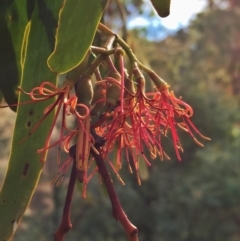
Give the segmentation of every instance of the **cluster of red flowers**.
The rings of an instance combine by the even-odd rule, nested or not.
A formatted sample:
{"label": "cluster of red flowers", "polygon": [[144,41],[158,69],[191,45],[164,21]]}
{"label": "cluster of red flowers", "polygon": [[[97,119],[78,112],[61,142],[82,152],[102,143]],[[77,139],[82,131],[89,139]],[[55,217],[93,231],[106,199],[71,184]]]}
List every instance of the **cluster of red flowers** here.
{"label": "cluster of red flowers", "polygon": [[[42,154],[42,162],[48,149],[55,146],[61,146],[64,151],[68,153],[71,145],[76,144],[76,152],[61,164],[59,175],[64,175],[72,162],[73,156],[76,160],[76,166],[78,173],[78,179],[83,182],[86,190],[86,186],[91,178],[97,171],[97,167],[91,169],[91,173],[88,172],[92,162],[90,152],[91,150],[101,154],[105,160],[109,163],[113,170],[121,180],[118,173],[122,165],[122,153],[129,164],[130,170],[134,169],[138,174],[139,164],[139,158],[144,159],[147,165],[151,165],[145,153],[145,148],[149,151],[151,158],[170,159],[162,147],[163,137],[170,135],[175,152],[178,160],[181,160],[180,153],[183,149],[178,134],[179,128],[189,133],[195,142],[201,146],[204,146],[194,137],[194,132],[205,139],[209,139],[201,134],[190,120],[193,115],[193,109],[180,98],[176,98],[172,91],[169,91],[169,86],[153,72],[148,73],[150,78],[155,85],[154,91],[150,93],[146,93],[146,86],[145,79],[137,64],[134,64],[131,73],[133,77],[130,79],[125,71],[123,61],[123,57],[120,53],[120,72],[111,66],[108,74],[104,79],[100,78],[99,71],[95,70],[96,81],[94,89],[89,75],[83,91],[94,94],[87,95],[88,101],[84,101],[78,90],[81,90],[84,81],[76,83],[70,80],[65,80],[61,88],[59,88],[48,82],[44,82],[38,87],[33,88],[31,92],[28,93],[20,89],[23,93],[29,95],[33,102],[43,101],[51,98],[55,98],[54,103],[48,106],[44,111],[44,115],[37,125],[32,128],[31,134],[54,109],[55,115],[43,148],[37,151]],[[55,143],[50,143],[50,138],[59,115],[61,115],[61,127],[59,139]],[[77,120],[77,126],[71,130],[68,126],[66,116],[71,115],[75,116]],[[98,150],[94,147],[95,139],[92,133],[104,140],[104,144]],[[113,161],[109,155],[113,150],[117,150],[117,158]],[[107,63],[111,62],[108,57]]]}

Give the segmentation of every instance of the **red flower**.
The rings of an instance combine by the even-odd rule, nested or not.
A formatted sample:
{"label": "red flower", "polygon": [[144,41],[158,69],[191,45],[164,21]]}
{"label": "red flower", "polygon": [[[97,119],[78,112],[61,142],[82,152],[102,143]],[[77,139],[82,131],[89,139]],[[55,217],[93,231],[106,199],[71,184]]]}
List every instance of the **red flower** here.
{"label": "red flower", "polygon": [[[31,130],[28,136],[32,134],[50,113],[56,109],[52,123],[43,148],[37,151],[42,154],[41,162],[43,162],[46,153],[48,149],[56,145],[61,145],[65,140],[65,150],[67,151],[69,150],[68,143],[76,133],[76,129],[71,130],[67,127],[66,120],[66,116],[70,114],[74,115],[80,120],[85,119],[89,114],[89,109],[85,105],[77,103],[77,97],[73,94],[70,93],[74,85],[74,83],[70,81],[65,81],[62,86],[63,87],[58,88],[49,82],[44,82],[38,87],[33,88],[29,94],[21,89],[22,92],[30,96],[32,102],[38,102],[57,97],[54,103],[45,108],[44,115],[41,119]],[[53,144],[49,145],[49,142],[54,128],[58,117],[60,114],[62,110],[62,120],[59,140]],[[85,108],[86,114],[82,117],[77,111],[76,106]],[[64,131],[67,131],[68,135],[64,135]],[[27,137],[22,140],[23,142]]]}

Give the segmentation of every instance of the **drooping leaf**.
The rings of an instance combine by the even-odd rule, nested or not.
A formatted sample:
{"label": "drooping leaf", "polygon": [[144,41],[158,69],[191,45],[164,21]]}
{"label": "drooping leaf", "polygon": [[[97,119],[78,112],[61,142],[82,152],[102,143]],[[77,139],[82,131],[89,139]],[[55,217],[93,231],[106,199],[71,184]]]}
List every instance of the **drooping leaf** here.
{"label": "drooping leaf", "polygon": [[[40,163],[40,157],[37,150],[43,147],[49,128],[53,116],[50,116],[38,127],[36,131],[32,134],[23,142],[22,141],[41,118],[44,110],[49,103],[42,102],[33,104],[21,105],[18,107],[17,116],[13,138],[11,154],[8,168],[4,183],[0,193],[0,240],[10,240],[14,233],[30,201],[40,176],[43,164]],[[49,1],[37,0],[32,15],[32,19],[29,25],[29,37],[27,42],[25,42],[25,53],[22,59],[23,69],[21,88],[28,92],[34,87],[46,80],[56,84],[56,75],[50,71],[47,65],[47,58],[53,50],[55,40],[54,35],[57,25],[57,20],[58,12],[62,3],[62,0],[53,0]],[[19,103],[29,100],[29,97],[24,94],[20,94]]]}
{"label": "drooping leaf", "polygon": [[92,42],[99,22],[106,4],[107,0],[83,0],[77,1],[65,0],[59,14],[59,19],[57,32],[56,39],[55,48],[53,52],[50,56],[48,60],[48,64],[51,69],[56,72],[61,73],[65,73],[78,66],[85,57],[90,46]]}
{"label": "drooping leaf", "polygon": [[171,0],[151,0],[152,4],[154,8],[157,12],[160,17],[167,17],[170,13],[170,6]]}
{"label": "drooping leaf", "polygon": [[[0,89],[7,103],[11,105],[17,103],[17,96],[15,92],[16,88],[20,81],[22,70],[20,62],[22,42],[23,42],[25,29],[28,22],[28,11],[26,7],[28,0],[8,1],[0,1],[0,51],[1,55],[0,62]],[[12,109],[16,111],[16,107],[11,107]]]}

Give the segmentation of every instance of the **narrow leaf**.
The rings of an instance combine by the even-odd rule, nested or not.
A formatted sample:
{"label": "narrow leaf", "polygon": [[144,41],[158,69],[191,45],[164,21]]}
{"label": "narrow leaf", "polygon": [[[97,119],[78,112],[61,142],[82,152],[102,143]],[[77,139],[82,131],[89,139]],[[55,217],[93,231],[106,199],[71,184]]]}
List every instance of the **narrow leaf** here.
{"label": "narrow leaf", "polygon": [[[31,129],[39,120],[42,116],[44,110],[49,103],[42,102],[25,105],[18,106],[17,116],[13,138],[12,147],[8,169],[0,195],[0,240],[10,241],[30,201],[38,181],[43,166],[40,162],[40,157],[37,150],[43,147],[53,116],[49,116],[34,133],[29,136],[22,144],[21,140],[27,136]],[[32,16],[31,24],[29,24],[29,37],[27,42],[25,42],[25,48],[22,60],[23,68],[21,88],[28,92],[33,88],[37,86],[44,81],[48,81],[56,84],[56,75],[50,71],[46,63],[48,55],[53,51],[54,41],[54,35],[57,25],[57,20],[58,12],[62,3],[62,0],[53,0],[49,1],[45,0],[37,0],[35,6]],[[19,103],[29,100],[29,97],[24,94],[20,94]]]}

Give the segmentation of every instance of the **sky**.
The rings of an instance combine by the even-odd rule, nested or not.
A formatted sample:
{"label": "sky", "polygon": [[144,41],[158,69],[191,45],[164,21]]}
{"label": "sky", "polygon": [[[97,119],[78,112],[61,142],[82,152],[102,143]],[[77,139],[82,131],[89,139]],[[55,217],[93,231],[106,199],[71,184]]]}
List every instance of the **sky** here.
{"label": "sky", "polygon": [[192,18],[199,12],[203,9],[206,4],[206,1],[200,0],[171,0],[171,3],[170,16],[166,17],[167,18],[162,18],[162,21],[163,25],[171,29],[176,29],[180,26],[186,26],[191,18]]}
{"label": "sky", "polygon": [[[128,27],[130,28],[143,27],[147,27],[149,32],[148,35],[150,35],[152,39],[160,39],[165,37],[167,33],[163,33],[162,28],[163,26],[168,29],[170,33],[188,25],[190,20],[194,18],[196,14],[200,12],[204,8],[206,4],[206,0],[171,0],[170,15],[165,18],[161,18],[156,15],[154,18],[148,19],[144,14],[141,16],[134,16],[129,22]],[[145,0],[146,4],[144,11],[148,14],[152,9],[151,5],[150,0]]]}

